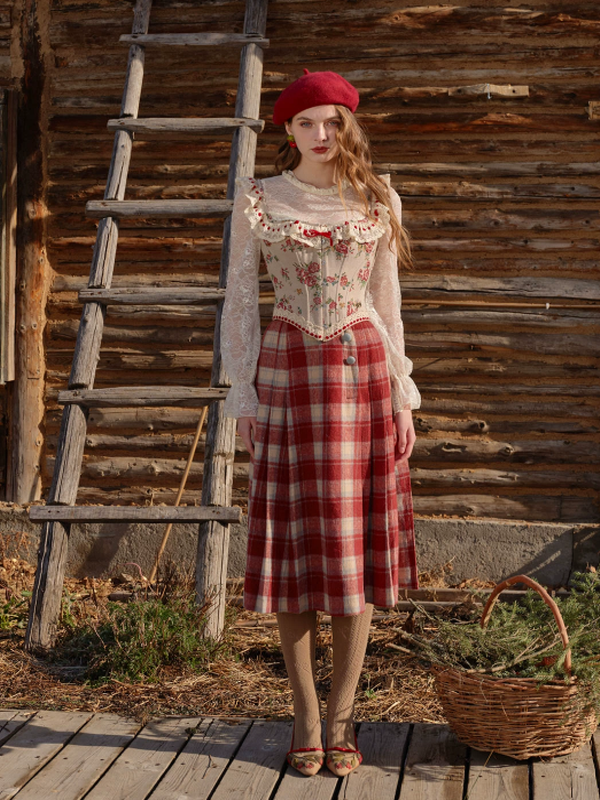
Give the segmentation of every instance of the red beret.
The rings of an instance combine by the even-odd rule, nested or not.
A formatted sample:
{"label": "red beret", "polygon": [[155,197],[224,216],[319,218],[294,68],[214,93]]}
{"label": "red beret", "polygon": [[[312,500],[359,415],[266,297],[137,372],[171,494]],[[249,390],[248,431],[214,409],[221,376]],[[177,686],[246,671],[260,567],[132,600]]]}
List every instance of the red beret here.
{"label": "red beret", "polygon": [[355,87],[340,75],[332,71],[310,72],[305,67],[304,74],[282,91],[274,106],[273,117],[273,122],[279,125],[306,109],[321,105],[332,105],[336,104],[346,106],[354,113],[359,103],[359,94]]}

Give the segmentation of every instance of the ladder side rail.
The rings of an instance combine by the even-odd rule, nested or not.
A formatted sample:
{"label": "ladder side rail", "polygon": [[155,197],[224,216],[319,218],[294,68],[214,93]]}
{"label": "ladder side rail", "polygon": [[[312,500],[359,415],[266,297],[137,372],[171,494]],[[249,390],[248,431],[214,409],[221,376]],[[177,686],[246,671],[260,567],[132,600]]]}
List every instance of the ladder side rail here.
{"label": "ladder side rail", "polygon": [[[55,521],[45,523],[41,530],[36,573],[24,646],[29,650],[48,649],[55,640],[60,613],[69,538],[70,525]],[[63,410],[53,478],[47,504],[75,504],[87,428],[87,411],[79,406],[73,405]],[[92,387],[99,355],[106,306],[98,302],[85,303],[82,313],[68,388]],[[93,288],[109,288],[115,261],[118,232],[118,222],[107,217],[99,223],[88,287]],[[126,131],[117,131],[115,138],[105,197],[124,198],[132,144],[132,134]],[[130,49],[121,110],[121,115],[137,116],[140,102],[144,63],[144,48],[133,44]],[[136,0],[132,29],[132,33],[148,33],[152,0]]]}
{"label": "ladder side rail", "polygon": [[[227,568],[229,547],[229,528],[214,520],[200,523],[196,572],[196,591],[198,603],[208,609],[203,632],[204,636],[216,639],[222,635],[225,618]],[[211,403],[208,417],[205,450],[202,497],[202,506],[218,505],[230,506],[232,497],[236,420],[224,417],[224,402]],[[238,92],[236,98],[235,117],[259,118],[264,52],[258,44],[247,44],[241,52]],[[256,131],[246,127],[236,131],[233,137],[227,192],[227,198],[233,198],[236,177],[254,174],[257,139]],[[244,28],[244,33],[266,34],[268,0],[247,0]],[[218,304],[215,324],[213,364],[211,385],[217,387],[231,385],[223,368],[220,351],[220,329],[223,301]],[[224,227],[219,286],[225,289],[228,269],[231,217],[227,218]]]}

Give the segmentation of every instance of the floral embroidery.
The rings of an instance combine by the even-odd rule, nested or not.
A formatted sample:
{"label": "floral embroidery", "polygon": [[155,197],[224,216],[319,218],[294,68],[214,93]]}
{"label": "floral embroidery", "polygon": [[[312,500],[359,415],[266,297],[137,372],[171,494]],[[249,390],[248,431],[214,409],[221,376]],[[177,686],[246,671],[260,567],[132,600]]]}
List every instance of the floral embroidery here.
{"label": "floral embroidery", "polygon": [[290,302],[288,296],[283,296],[276,305],[275,308],[287,311],[293,314],[293,309]]}

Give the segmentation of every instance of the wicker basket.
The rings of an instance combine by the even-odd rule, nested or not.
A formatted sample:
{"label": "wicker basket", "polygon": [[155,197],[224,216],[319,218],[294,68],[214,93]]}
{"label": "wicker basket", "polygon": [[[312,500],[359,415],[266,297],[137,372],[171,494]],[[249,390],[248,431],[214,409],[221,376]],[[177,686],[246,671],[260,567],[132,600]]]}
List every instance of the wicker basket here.
{"label": "wicker basket", "polygon": [[[596,716],[586,703],[586,699],[573,678],[567,683],[557,679],[539,687],[536,678],[512,678],[502,679],[468,673],[463,670],[434,665],[433,669],[438,694],[448,723],[460,741],[478,750],[491,751],[518,759],[543,756],[548,757],[570,753],[581,747],[591,735],[597,726]],[[492,592],[482,613],[481,626],[485,627],[500,591],[514,583],[523,583],[537,591],[551,609],[557,622],[565,650],[569,645],[568,634],[557,605],[547,592],[536,582],[527,576],[519,575],[498,584]],[[568,651],[565,660],[565,670],[571,677],[571,655]]]}

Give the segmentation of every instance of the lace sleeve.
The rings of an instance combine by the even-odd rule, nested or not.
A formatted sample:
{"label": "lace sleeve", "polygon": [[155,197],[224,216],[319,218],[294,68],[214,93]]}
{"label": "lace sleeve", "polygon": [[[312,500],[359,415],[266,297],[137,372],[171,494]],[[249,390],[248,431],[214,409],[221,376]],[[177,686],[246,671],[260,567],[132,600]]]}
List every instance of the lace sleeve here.
{"label": "lace sleeve", "polygon": [[[389,248],[391,229],[388,225],[386,232],[378,242],[367,298],[367,303],[372,321],[380,333],[386,349],[392,389],[392,402],[394,412],[407,408],[415,409],[420,407],[421,401],[420,393],[410,375],[413,367],[412,361],[405,356],[404,333],[401,315],[401,293],[398,275],[396,247]],[[401,222],[402,207],[400,198],[394,188],[390,188],[393,211]]]}
{"label": "lace sleeve", "polygon": [[260,242],[252,232],[252,227],[247,211],[251,205],[250,191],[251,183],[248,178],[239,178],[236,182],[236,190],[232,215],[228,278],[221,324],[221,353],[225,369],[232,383],[224,405],[225,417],[257,416],[258,399],[254,383],[261,339],[258,274],[260,258]]}

